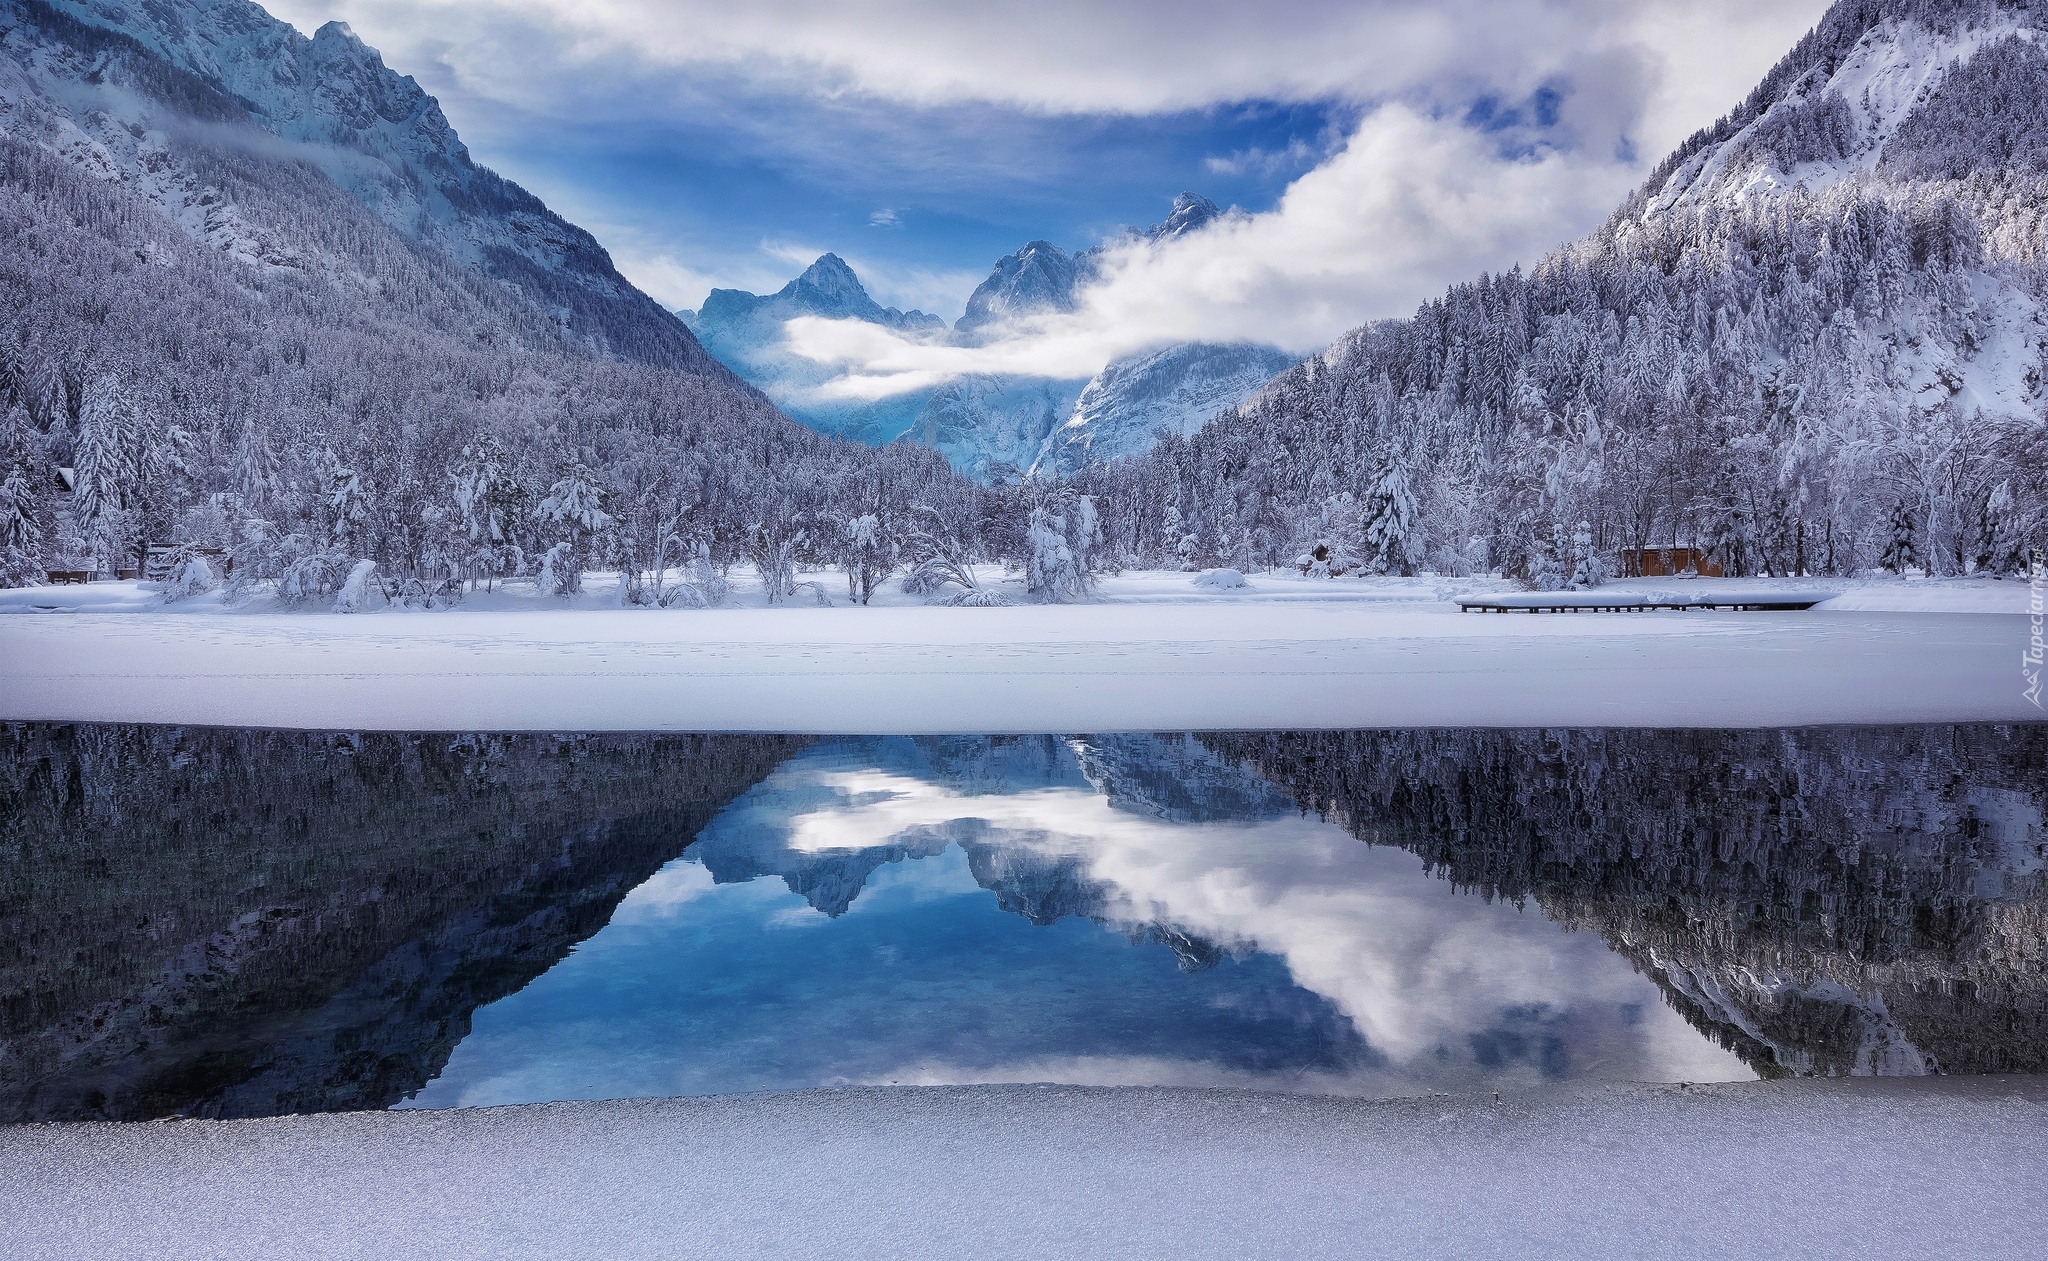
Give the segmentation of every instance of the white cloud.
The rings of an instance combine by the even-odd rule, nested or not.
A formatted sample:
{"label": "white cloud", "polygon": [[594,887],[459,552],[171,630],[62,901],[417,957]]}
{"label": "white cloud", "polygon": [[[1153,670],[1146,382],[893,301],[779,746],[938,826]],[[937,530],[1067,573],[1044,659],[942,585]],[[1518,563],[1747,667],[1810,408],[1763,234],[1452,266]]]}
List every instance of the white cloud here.
{"label": "white cloud", "polygon": [[[1655,1000],[1655,990],[1591,933],[1562,933],[1542,915],[1480,899],[1425,876],[1420,859],[1392,847],[1366,846],[1330,823],[1294,815],[1263,822],[1168,823],[1118,808],[1092,789],[1062,786],[978,795],[932,777],[827,762],[828,755],[795,760],[775,772],[783,791],[814,785],[826,789],[776,819],[771,798],[755,797],[768,809],[749,819],[767,870],[778,870],[770,845],[798,855],[873,850],[917,837],[922,844],[969,819],[982,842],[1080,864],[1087,886],[1103,891],[1099,911],[1111,926],[1168,924],[1225,948],[1256,951],[1283,960],[1294,983],[1329,1000],[1391,1064],[1350,1087],[1416,1085],[1417,1076],[1441,1073],[1430,1053],[1439,1046],[1464,1044],[1511,1007],[1606,1013],[1637,1003],[1647,1017],[1637,1027],[1623,1025],[1608,1049],[1627,1058],[1608,1071],[1667,1080],[1718,1080],[1750,1076],[1736,1058],[1687,1030],[1681,1017]],[[1199,1064],[1155,1060],[1061,1059],[1022,1080],[1238,1084]],[[928,1061],[893,1068],[881,1080],[927,1082],[1010,1080],[1027,1065],[967,1066]]]}
{"label": "white cloud", "polygon": [[868,222],[871,227],[884,228],[899,228],[903,226],[900,218],[895,210],[890,208],[882,208],[870,214]]}
{"label": "white cloud", "polygon": [[[1825,9],[1825,0],[1726,0],[1708,7],[1684,0],[1275,0],[1251,6],[1236,0],[1047,0],[1031,5],[964,5],[945,0],[431,0],[273,0],[271,8],[306,29],[339,15],[388,53],[404,50],[450,64],[477,86],[525,99],[549,88],[529,71],[534,57],[569,68],[614,55],[672,68],[741,67],[756,79],[924,105],[987,102],[1052,113],[1157,112],[1245,100],[1372,99],[1455,83],[1519,96],[1595,51],[1627,48],[1668,62],[1674,77],[1660,92],[1672,102],[1723,110]],[[507,28],[524,26],[552,38],[522,39]],[[1659,148],[1676,136],[1645,137]]]}
{"label": "white cloud", "polygon": [[1238,175],[1250,172],[1273,174],[1286,170],[1309,166],[1317,156],[1314,149],[1298,136],[1277,151],[1254,147],[1221,156],[1210,156],[1204,160],[1204,168],[1217,175]]}
{"label": "white cloud", "polygon": [[1371,113],[1336,156],[1294,182],[1271,212],[1227,218],[1198,233],[1159,245],[1126,245],[1111,252],[1101,282],[1085,291],[1079,311],[1024,321],[982,346],[944,346],[901,338],[873,326],[821,320],[792,321],[791,345],[805,356],[846,369],[830,391],[845,397],[875,398],[921,388],[966,372],[999,372],[1069,378],[1089,376],[1111,358],[1167,343],[1195,339],[1261,341],[1303,353],[1372,318],[1407,312],[1452,280],[1533,257],[1603,215],[1638,176],[1635,167],[1610,158],[1556,152],[1520,159],[1503,159],[1487,135],[1398,104]]}
{"label": "white cloud", "polygon": [[[1250,7],[1237,0],[1046,0],[1034,6],[966,6],[942,0],[350,0],[274,0],[272,7],[307,28],[339,15],[401,67],[438,66],[461,92],[533,113],[654,111],[675,103],[606,83],[729,81],[836,102],[991,106],[1053,115],[1183,110],[1251,100],[1343,100],[1371,107],[1352,136],[1294,183],[1277,207],[1155,250],[1124,248],[1077,313],[1035,322],[973,349],[916,343],[873,329],[802,320],[789,329],[801,351],[845,370],[833,389],[849,397],[881,397],[977,370],[1085,377],[1114,356],[1183,338],[1260,340],[1304,352],[1371,318],[1402,314],[1448,283],[1537,254],[1593,225],[1654,159],[1736,102],[1827,6],[1820,0],[1440,0],[1279,0]],[[695,302],[712,282],[773,289],[757,259],[696,263],[682,245],[621,241],[602,232],[628,275],[667,302]],[[1455,119],[1473,100],[1521,101],[1544,85],[1564,90],[1560,121],[1541,138],[1557,150],[1514,161]],[[881,302],[948,312],[974,281],[942,295],[928,284],[958,277],[860,270]],[[1212,159],[1225,172],[1295,157],[1248,151]],[[800,267],[820,251],[770,253]]]}

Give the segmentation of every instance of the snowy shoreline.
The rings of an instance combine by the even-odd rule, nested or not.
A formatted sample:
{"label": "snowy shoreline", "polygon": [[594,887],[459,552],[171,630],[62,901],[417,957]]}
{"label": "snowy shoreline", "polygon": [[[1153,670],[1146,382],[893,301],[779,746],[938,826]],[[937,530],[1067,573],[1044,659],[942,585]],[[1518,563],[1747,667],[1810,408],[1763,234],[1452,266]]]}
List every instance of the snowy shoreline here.
{"label": "snowy shoreline", "polygon": [[1675,1257],[1820,1255],[1990,1257],[2023,1255],[2048,1205],[2048,1079],[2038,1077],[1815,1079],[1704,1085],[1614,1084],[1488,1095],[1367,1100],[1240,1091],[1016,1085],[881,1088],[239,1120],[37,1125],[0,1129],[0,1216],[14,1223],[9,1248],[22,1260],[86,1255],[340,1257],[664,1256],[1143,1257]]}

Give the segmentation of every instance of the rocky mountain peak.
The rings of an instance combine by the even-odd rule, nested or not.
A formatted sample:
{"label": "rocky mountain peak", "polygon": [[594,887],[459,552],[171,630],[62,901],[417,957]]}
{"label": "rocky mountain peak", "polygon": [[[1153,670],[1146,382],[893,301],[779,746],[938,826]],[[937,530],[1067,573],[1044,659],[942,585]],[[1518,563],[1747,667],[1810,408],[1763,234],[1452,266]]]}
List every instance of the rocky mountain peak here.
{"label": "rocky mountain peak", "polygon": [[868,294],[851,267],[835,253],[826,253],[780,291],[778,297],[794,300],[806,310],[821,315],[850,315],[862,318],[877,318],[881,310]]}
{"label": "rocky mountain peak", "polygon": [[1146,234],[1153,240],[1171,239],[1195,231],[1222,216],[1223,212],[1212,200],[1193,192],[1183,191],[1174,198],[1170,214],[1165,220],[1151,228]]}
{"label": "rocky mountain peak", "polygon": [[969,297],[965,313],[954,327],[964,332],[1014,317],[1044,311],[1073,310],[1077,271],[1075,259],[1056,245],[1039,239],[998,260],[989,277]]}

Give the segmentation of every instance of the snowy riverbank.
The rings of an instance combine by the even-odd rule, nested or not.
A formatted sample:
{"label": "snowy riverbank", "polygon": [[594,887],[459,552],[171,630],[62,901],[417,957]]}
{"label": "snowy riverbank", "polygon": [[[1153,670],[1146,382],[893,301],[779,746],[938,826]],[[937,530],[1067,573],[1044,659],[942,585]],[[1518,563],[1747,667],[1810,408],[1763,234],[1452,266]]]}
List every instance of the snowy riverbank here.
{"label": "snowy riverbank", "polygon": [[[1181,574],[1134,574],[1106,580],[1099,601],[1067,606],[924,608],[891,591],[875,607],[743,607],[693,611],[602,608],[596,594],[566,608],[512,588],[445,612],[390,610],[352,615],[226,610],[191,601],[164,609],[133,583],[4,592],[0,622],[0,718],[403,730],[663,730],[910,734],[1399,726],[1751,726],[1844,723],[2041,720],[2043,713],[2021,695],[2027,588],[2014,582],[1752,583],[1755,588],[1840,591],[1811,612],[1537,616],[1460,615],[1452,598],[1502,586],[1482,580],[1315,581],[1266,575],[1237,590],[1212,594]],[[1684,590],[1683,582],[1615,583],[1605,590]]]}
{"label": "snowy riverbank", "polygon": [[[1098,576],[1093,597],[1082,606],[1139,604],[1238,605],[1299,605],[1454,612],[1459,597],[1522,592],[1519,584],[1496,578],[1311,578],[1287,570],[1247,575],[1240,587],[1214,581],[1234,571],[1208,571],[1208,576],[1170,571],[1136,571]],[[2029,585],[2021,580],[1867,577],[1820,579],[1625,579],[1609,581],[1598,592],[1685,596],[1708,588],[1826,594],[1825,608],[1836,611],[1881,611],[2023,613],[2028,609]],[[156,584],[123,581],[0,590],[0,614],[147,613],[171,615],[306,616],[325,611],[321,605],[289,611],[266,591],[228,606],[218,591],[167,604]],[[452,613],[558,613],[620,611],[616,573],[594,572],[585,576],[585,591],[568,598],[540,596],[531,580],[517,580],[468,594]],[[729,598],[717,609],[622,610],[654,616],[680,616],[768,608],[759,579],[742,569],[733,573]],[[817,610],[821,593],[832,607],[849,607],[843,575],[830,570],[803,573],[800,580],[817,588],[800,591],[782,610],[793,613]],[[977,567],[982,586],[1020,606],[1031,603],[1020,579],[991,564]],[[924,597],[905,594],[896,579],[878,587],[868,608],[926,608]],[[423,611],[377,606],[374,596],[356,616],[402,616]]]}
{"label": "snowy riverbank", "polygon": [[217,1121],[31,1126],[0,1130],[0,1213],[20,1260],[118,1254],[131,1257],[898,1257],[1679,1258],[1820,1256],[1989,1258],[2025,1255],[2048,1208],[2048,1081],[2038,1078],[1923,1078],[1564,1088],[1518,1095],[1367,1100],[1213,1091],[1015,1086],[880,1089]]}

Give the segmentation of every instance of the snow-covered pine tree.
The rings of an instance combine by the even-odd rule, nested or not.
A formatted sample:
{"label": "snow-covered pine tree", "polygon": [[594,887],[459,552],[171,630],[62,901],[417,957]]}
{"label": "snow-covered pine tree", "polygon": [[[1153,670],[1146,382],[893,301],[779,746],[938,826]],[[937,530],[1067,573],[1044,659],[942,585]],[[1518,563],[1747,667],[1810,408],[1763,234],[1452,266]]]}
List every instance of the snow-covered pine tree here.
{"label": "snow-covered pine tree", "polygon": [[44,577],[39,509],[31,465],[24,461],[10,463],[0,484],[0,587],[19,587],[39,584]]}
{"label": "snow-covered pine tree", "polygon": [[1093,499],[1064,492],[1049,496],[1032,509],[1026,532],[1026,588],[1034,599],[1043,602],[1068,602],[1084,598],[1093,586],[1088,556],[1095,543],[1101,541]]}
{"label": "snow-covered pine tree", "polygon": [[349,558],[359,558],[366,549],[367,527],[371,518],[371,507],[364,479],[357,469],[328,452],[325,456],[325,503],[328,519],[329,542]]}
{"label": "snow-covered pine tree", "polygon": [[541,576],[542,594],[567,596],[582,590],[582,571],[588,563],[593,546],[614,523],[605,509],[606,492],[593,472],[578,459],[567,463],[545,497],[536,506],[536,515],[545,535],[556,540],[544,555]]}
{"label": "snow-covered pine tree", "polygon": [[2015,519],[2016,513],[2009,479],[2001,482],[1987,494],[1978,517],[1976,554],[1973,562],[1975,571],[2000,575],[2022,572],[2026,566],[2023,542],[2023,531]]}
{"label": "snow-covered pine tree", "polygon": [[1396,457],[1383,462],[1368,495],[1365,508],[1364,542],[1368,550],[1368,562],[1375,573],[1412,577],[1419,543],[1416,532],[1417,506],[1404,462]]}
{"label": "snow-covered pine tree", "polygon": [[1901,498],[1893,507],[1889,521],[1889,539],[1879,561],[1880,566],[1898,575],[1921,565],[1917,544],[1917,520],[1911,503]]}
{"label": "snow-covered pine tree", "polygon": [[1539,591],[1555,591],[1565,587],[1569,576],[1570,543],[1563,524],[1555,524],[1534,554],[1530,576],[1531,587]]}
{"label": "snow-covered pine tree", "polygon": [[277,460],[267,426],[259,416],[251,415],[245,419],[237,443],[233,488],[240,496],[243,513],[260,517],[266,513],[279,487]]}
{"label": "snow-covered pine tree", "polygon": [[1585,589],[1601,585],[1605,580],[1605,571],[1595,551],[1591,524],[1581,520],[1571,538],[1571,559],[1572,565],[1568,585],[1574,589]]}
{"label": "snow-covered pine tree", "polygon": [[76,485],[73,500],[73,516],[78,533],[106,568],[118,568],[134,553],[133,520],[127,510],[133,505],[136,486],[136,439],[133,417],[115,377],[107,372],[93,376],[82,394],[74,459]]}
{"label": "snow-covered pine tree", "polygon": [[1173,564],[1178,564],[1181,557],[1181,543],[1185,534],[1182,514],[1177,504],[1168,503],[1162,515],[1161,524],[1161,550],[1166,556],[1171,557]]}
{"label": "snow-covered pine tree", "polygon": [[0,423],[0,527],[0,588],[40,584],[45,574],[44,554],[45,520],[48,514],[46,480],[37,460],[28,414],[18,402],[8,407]]}
{"label": "snow-covered pine tree", "polygon": [[516,538],[525,490],[511,472],[509,459],[499,439],[483,430],[464,446],[450,474],[462,532],[469,543],[463,563],[472,581],[481,576],[489,586],[497,577],[518,571],[523,557]]}

